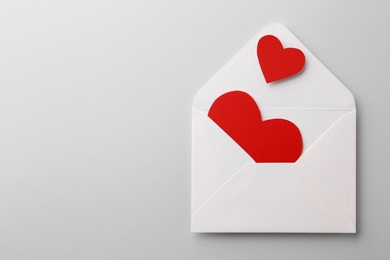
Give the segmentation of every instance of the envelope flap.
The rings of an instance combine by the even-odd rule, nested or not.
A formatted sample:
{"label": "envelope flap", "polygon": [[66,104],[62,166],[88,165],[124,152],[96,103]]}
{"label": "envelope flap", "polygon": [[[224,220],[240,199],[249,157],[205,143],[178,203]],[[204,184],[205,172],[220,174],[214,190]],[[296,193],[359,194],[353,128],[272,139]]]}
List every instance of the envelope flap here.
{"label": "envelope flap", "polygon": [[355,226],[342,204],[336,199],[316,180],[295,164],[247,164],[247,165],[224,185],[198,210],[193,218],[192,227],[192,232],[324,232],[339,232],[351,233],[355,232]]}
{"label": "envelope flap", "polygon": [[[204,109],[208,109],[217,97],[229,91],[238,90],[245,91],[253,97],[258,105],[262,108],[293,109],[354,109],[355,107],[353,96],[343,84],[312,55],[308,49],[285,27],[280,24],[271,24],[262,30],[247,44],[212,78],[198,91],[193,103],[193,108]],[[302,50],[306,58],[306,64],[303,71],[299,74],[290,78],[269,84],[266,83],[260,68],[256,52],[258,42],[261,37],[270,34],[278,37],[282,43],[284,47],[293,47]]]}
{"label": "envelope flap", "polygon": [[[253,162],[253,159],[232,139],[205,114],[203,112],[194,109],[192,112],[192,136],[193,140],[192,153],[192,170],[194,174],[192,176],[192,216],[200,205],[206,201],[210,197],[230,178],[241,168],[248,162]],[[234,159],[230,158],[234,155]],[[208,152],[213,150],[213,153]]]}
{"label": "envelope flap", "polygon": [[356,223],[356,146],[356,110],[346,114],[331,126],[299,159],[296,164],[302,167],[316,179],[336,198],[341,202],[348,211],[354,223]]}

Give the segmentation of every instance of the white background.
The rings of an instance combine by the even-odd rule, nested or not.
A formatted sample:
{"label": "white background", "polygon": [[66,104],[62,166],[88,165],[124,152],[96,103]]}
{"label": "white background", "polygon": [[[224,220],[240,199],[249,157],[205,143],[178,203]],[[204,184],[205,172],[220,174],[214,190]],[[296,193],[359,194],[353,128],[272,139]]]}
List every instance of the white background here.
{"label": "white background", "polygon": [[[387,259],[390,254],[390,201],[389,118],[390,6],[388,1],[288,1],[202,1],[158,0],[106,1],[0,1],[0,259],[297,259]],[[191,104],[196,91],[249,40],[263,27],[271,22],[280,22],[286,25],[305,46],[346,85],[354,95],[358,113],[358,235],[321,234],[191,234],[190,227]]]}

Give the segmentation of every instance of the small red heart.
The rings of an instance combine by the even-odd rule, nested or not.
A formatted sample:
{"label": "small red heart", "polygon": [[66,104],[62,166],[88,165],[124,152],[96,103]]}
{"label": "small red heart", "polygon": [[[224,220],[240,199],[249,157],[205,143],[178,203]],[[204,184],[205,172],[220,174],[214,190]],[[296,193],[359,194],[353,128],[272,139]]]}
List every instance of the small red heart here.
{"label": "small red heart", "polygon": [[264,76],[267,83],[273,82],[281,79],[289,77],[296,74],[301,71],[305,63],[305,57],[302,51],[298,49],[294,48],[284,48],[278,38],[274,36],[270,35],[266,35],[261,38],[258,43],[257,50],[258,59]]}
{"label": "small red heart", "polygon": [[247,93],[240,91],[233,91],[224,94],[217,98],[212,105],[209,111],[208,116],[223,130],[244,150],[258,163],[263,162],[295,162],[300,157],[302,150],[302,139],[301,134],[297,126],[291,122],[283,119],[273,119],[262,121],[260,110],[252,97]]}

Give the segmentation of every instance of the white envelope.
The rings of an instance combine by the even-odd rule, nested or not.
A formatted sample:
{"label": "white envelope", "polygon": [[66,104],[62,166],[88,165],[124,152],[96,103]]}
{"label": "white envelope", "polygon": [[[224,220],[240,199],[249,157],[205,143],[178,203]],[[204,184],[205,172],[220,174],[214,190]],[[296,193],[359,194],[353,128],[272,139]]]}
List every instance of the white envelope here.
{"label": "white envelope", "polygon": [[[211,79],[198,92],[193,102],[192,121],[192,199],[191,232],[301,232],[324,233],[356,233],[356,110],[353,96],[341,82],[330,72],[281,24],[271,24],[261,31]],[[303,144],[303,150],[299,159],[294,163],[256,163],[238,144],[207,116],[208,111],[215,100],[221,95],[234,90],[243,91],[251,95],[260,108],[263,120],[274,118],[281,118],[291,121],[300,128]],[[258,40],[265,35],[275,35],[285,47],[299,48],[305,54],[306,62],[303,71],[299,74],[283,80],[267,84],[260,69],[256,51]]]}

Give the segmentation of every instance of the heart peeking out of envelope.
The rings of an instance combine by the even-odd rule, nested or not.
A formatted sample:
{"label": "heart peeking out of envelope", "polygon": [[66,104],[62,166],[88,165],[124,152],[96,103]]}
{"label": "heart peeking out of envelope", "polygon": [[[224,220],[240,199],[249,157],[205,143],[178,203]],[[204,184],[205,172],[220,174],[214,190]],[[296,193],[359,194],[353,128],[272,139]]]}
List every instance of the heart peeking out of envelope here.
{"label": "heart peeking out of envelope", "polygon": [[356,111],[353,96],[341,82],[330,72],[281,24],[271,24],[261,31],[213,77],[201,88],[194,99],[192,117],[192,195],[191,232],[299,232],[322,233],[356,233]]}
{"label": "heart peeking out of envelope", "polygon": [[232,91],[221,96],[214,102],[209,111],[208,116],[223,130],[258,163],[263,162],[295,162],[300,156],[302,149],[302,139],[298,127],[291,122],[283,119],[274,119],[262,121],[260,111],[255,102],[247,93],[239,91]]}

